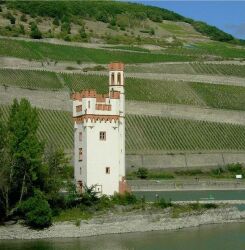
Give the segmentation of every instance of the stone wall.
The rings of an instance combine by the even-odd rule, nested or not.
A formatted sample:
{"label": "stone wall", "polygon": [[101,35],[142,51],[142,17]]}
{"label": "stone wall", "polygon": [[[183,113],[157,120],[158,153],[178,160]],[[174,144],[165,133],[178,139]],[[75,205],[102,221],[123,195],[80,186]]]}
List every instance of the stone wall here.
{"label": "stone wall", "polygon": [[151,169],[162,169],[185,168],[214,168],[218,166],[222,166],[231,163],[235,163],[239,162],[245,164],[245,152],[227,152],[223,153],[197,153],[175,154],[143,155],[144,154],[132,155],[126,155],[126,167],[127,171],[131,171],[136,170],[140,167],[145,167]]}

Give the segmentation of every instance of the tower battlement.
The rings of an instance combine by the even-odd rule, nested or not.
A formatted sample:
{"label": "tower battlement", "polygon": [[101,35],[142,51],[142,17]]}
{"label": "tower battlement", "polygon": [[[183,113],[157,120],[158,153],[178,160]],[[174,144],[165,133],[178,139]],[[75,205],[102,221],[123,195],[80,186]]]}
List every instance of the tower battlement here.
{"label": "tower battlement", "polygon": [[102,194],[112,195],[115,192],[123,192],[126,190],[125,171],[125,107],[124,84],[124,64],[120,62],[116,62],[108,65],[109,71],[109,89],[108,94],[98,94],[96,90],[84,90],[72,94],[71,98],[73,101],[74,138],[74,156],[75,182],[87,186],[96,185],[96,191]]}

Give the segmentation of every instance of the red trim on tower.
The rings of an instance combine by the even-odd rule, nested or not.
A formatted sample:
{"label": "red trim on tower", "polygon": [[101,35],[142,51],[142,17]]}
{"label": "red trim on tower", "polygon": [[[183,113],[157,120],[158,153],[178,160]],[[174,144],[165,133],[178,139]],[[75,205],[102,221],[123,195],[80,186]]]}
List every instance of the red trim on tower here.
{"label": "red trim on tower", "polygon": [[109,70],[112,71],[116,70],[117,71],[124,71],[124,64],[121,62],[112,62],[114,63],[110,63],[108,66]]}
{"label": "red trim on tower", "polygon": [[82,115],[77,117],[73,117],[74,122],[79,123],[83,123],[85,121],[91,120],[93,122],[99,121],[103,121],[107,122],[107,121],[111,122],[113,121],[115,122],[119,120],[119,116],[117,115],[100,115],[88,114],[84,114],[86,115]]}

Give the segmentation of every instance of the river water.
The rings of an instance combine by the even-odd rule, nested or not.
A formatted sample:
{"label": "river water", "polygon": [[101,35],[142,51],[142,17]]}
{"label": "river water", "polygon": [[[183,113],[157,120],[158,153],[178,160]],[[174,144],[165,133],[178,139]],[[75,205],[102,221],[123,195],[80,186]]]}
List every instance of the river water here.
{"label": "river water", "polygon": [[37,240],[30,240],[0,241],[0,249],[3,250],[76,250],[136,250],[204,250],[245,250],[245,223],[233,223],[235,224],[211,225],[204,226],[197,228],[186,229],[178,231],[137,233],[98,236],[94,237],[79,238],[59,239]]}

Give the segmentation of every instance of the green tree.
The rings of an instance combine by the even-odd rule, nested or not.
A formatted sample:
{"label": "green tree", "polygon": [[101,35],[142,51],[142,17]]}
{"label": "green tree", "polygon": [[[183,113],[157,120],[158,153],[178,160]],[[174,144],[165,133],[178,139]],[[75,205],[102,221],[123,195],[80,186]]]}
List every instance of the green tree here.
{"label": "green tree", "polygon": [[15,194],[15,199],[18,198],[19,202],[21,202],[25,194],[32,192],[35,186],[39,172],[42,162],[43,148],[43,144],[39,140],[37,136],[37,131],[39,122],[37,110],[31,107],[30,103],[25,99],[23,99],[19,102],[15,99],[11,109],[8,125],[9,134],[8,138],[9,144],[9,151],[12,159],[11,162],[11,175],[13,180],[12,185],[13,190]]}
{"label": "green tree", "polygon": [[22,204],[18,207],[23,216],[26,224],[34,228],[35,228],[41,229],[49,226],[52,224],[52,213],[51,209],[42,192],[38,190],[35,190],[34,195],[34,196],[21,203]]}

